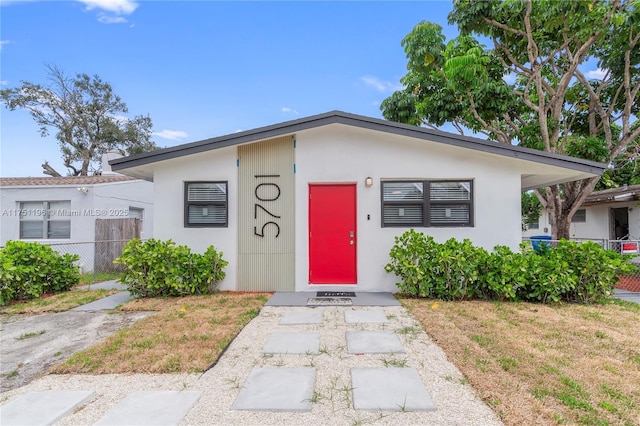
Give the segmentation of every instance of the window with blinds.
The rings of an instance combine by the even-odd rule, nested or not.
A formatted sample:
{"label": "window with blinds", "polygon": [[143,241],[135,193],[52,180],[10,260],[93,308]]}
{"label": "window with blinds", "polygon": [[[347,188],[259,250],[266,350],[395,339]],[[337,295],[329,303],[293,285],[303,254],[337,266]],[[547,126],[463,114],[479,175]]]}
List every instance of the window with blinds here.
{"label": "window with blinds", "polygon": [[573,223],[586,223],[586,209],[578,209],[575,213],[571,221]]}
{"label": "window with blinds", "polygon": [[473,226],[473,200],[472,181],[392,181],[382,182],[382,227],[397,227],[420,226],[428,227],[465,226]]}
{"label": "window with blinds", "polygon": [[228,224],[228,207],[227,182],[185,182],[185,204],[184,223],[185,227],[226,227]]}
{"label": "window with blinds", "polygon": [[20,202],[20,239],[69,239],[71,226],[70,215],[70,201],[30,201],[30,202]]}

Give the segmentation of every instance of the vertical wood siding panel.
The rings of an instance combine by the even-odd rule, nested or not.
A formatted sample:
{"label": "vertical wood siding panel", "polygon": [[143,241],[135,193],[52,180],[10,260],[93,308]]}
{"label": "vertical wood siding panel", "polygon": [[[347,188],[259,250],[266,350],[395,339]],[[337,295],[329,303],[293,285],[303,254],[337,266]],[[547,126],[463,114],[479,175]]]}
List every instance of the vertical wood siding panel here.
{"label": "vertical wood siding panel", "polygon": [[239,169],[238,189],[239,193],[238,232],[239,245],[238,268],[238,289],[244,291],[294,291],[295,263],[295,226],[294,171],[294,144],[292,135],[238,147]]}

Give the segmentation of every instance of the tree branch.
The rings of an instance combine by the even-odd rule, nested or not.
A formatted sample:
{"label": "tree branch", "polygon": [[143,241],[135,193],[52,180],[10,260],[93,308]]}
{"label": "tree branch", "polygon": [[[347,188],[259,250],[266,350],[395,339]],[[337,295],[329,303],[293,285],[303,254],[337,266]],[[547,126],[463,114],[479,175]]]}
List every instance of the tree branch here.
{"label": "tree branch", "polygon": [[56,171],[53,167],[52,168],[46,160],[41,166],[43,169],[43,174],[49,175],[53,177],[61,177],[62,175]]}

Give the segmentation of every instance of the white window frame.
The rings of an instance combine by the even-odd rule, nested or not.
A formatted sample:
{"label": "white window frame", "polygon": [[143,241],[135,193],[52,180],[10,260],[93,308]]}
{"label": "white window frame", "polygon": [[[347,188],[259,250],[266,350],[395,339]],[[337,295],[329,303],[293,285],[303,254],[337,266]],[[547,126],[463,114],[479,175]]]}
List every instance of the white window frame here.
{"label": "white window frame", "polygon": [[[19,202],[20,209],[19,238],[23,240],[71,239],[71,219],[61,219],[69,217],[71,204],[70,200],[61,200],[37,201],[23,201]],[[41,233],[36,237],[24,236],[23,227],[26,222],[34,223],[37,222],[41,223]],[[52,237],[51,225],[53,222],[62,223],[68,223],[68,232],[61,236]],[[66,207],[58,208],[52,208],[52,203],[67,203]],[[29,207],[26,205],[34,205],[39,203],[42,207]]]}

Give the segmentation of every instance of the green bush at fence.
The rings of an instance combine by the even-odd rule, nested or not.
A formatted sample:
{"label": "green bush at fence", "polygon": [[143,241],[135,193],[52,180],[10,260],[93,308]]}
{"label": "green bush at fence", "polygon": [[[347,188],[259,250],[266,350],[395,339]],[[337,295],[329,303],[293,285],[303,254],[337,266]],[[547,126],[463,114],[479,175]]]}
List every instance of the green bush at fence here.
{"label": "green bush at fence", "polygon": [[448,300],[469,300],[473,299],[534,301],[543,303],[560,302],[594,303],[610,297],[620,274],[631,273],[637,268],[627,262],[627,258],[613,251],[605,250],[593,242],[578,243],[564,240],[560,241],[556,247],[538,251],[533,250],[528,242],[521,244],[521,253],[514,253],[506,246],[498,246],[490,253],[483,249],[473,246],[469,240],[459,241],[452,239],[438,244],[434,239],[412,229],[395,239],[395,243],[390,252],[391,261],[385,266],[385,270],[398,276],[402,281],[397,283],[400,292],[413,297],[424,297]]}
{"label": "green bush at fence", "polygon": [[79,283],[79,274],[78,267],[73,263],[80,259],[78,255],[60,254],[49,246],[40,244],[36,242],[8,241],[4,248],[0,249],[0,305],[5,305],[13,300],[20,300],[36,298],[45,293],[55,293],[69,290]]}
{"label": "green bush at fence", "polygon": [[224,267],[229,263],[222,259],[222,252],[217,252],[212,245],[202,254],[192,253],[187,246],[178,246],[171,240],[163,241],[152,239],[143,242],[138,239],[132,239],[124,247],[121,256],[113,261],[125,267],[120,280],[134,296],[143,297],[178,296],[205,294],[215,290],[215,286],[225,277]]}

